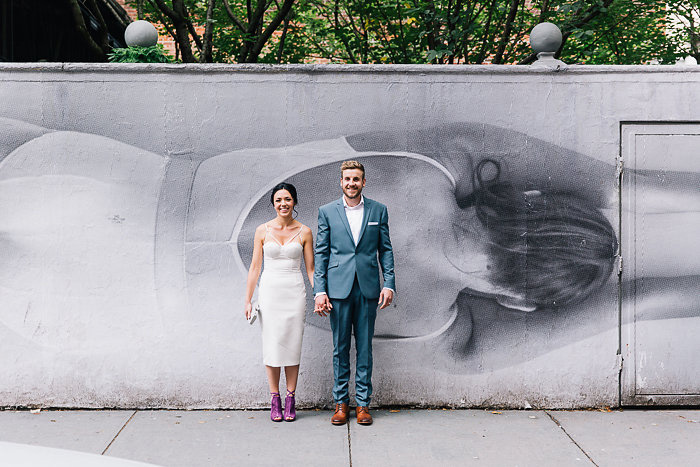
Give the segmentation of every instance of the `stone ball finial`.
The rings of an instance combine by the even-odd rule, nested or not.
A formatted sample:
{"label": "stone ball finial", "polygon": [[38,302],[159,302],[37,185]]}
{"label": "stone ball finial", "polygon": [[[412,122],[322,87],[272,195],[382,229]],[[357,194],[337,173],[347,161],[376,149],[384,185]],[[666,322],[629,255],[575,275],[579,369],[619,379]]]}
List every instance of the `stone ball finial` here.
{"label": "stone ball finial", "polygon": [[554,53],[557,52],[562,43],[562,34],[559,28],[555,24],[548,22],[543,22],[535,26],[530,33],[530,44],[535,53],[548,52]]}
{"label": "stone ball finial", "polygon": [[130,47],[133,46],[148,47],[156,45],[158,41],[158,33],[154,25],[147,21],[142,20],[138,20],[131,23],[126,29],[124,36],[126,44]]}

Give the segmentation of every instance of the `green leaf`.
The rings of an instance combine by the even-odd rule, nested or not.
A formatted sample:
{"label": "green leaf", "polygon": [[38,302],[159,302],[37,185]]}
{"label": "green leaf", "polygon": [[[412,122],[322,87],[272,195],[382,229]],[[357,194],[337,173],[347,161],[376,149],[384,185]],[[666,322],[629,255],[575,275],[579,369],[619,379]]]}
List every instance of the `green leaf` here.
{"label": "green leaf", "polygon": [[108,54],[108,61],[116,63],[170,63],[174,60],[165,52],[165,50],[161,44],[148,47],[143,47],[135,46],[124,48],[118,48],[112,49],[112,52]]}

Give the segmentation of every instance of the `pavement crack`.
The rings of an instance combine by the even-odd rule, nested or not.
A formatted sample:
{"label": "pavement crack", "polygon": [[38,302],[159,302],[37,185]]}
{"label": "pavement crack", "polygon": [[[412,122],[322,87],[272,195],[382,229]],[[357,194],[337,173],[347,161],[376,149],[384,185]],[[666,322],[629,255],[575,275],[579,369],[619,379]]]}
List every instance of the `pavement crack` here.
{"label": "pavement crack", "polygon": [[599,467],[598,465],[591,457],[574,439],[566,430],[559,421],[546,410],[542,411],[561,429],[564,433],[578,448],[589,460],[591,463],[597,467]]}
{"label": "pavement crack", "polygon": [[350,422],[346,423],[348,436],[348,444],[349,462],[349,466],[352,467],[352,456],[351,439],[350,426]]}
{"label": "pavement crack", "polygon": [[134,411],[127,421],[126,421],[107,446],[100,455],[105,455],[105,454],[114,442],[124,429],[134,417],[138,411]]}

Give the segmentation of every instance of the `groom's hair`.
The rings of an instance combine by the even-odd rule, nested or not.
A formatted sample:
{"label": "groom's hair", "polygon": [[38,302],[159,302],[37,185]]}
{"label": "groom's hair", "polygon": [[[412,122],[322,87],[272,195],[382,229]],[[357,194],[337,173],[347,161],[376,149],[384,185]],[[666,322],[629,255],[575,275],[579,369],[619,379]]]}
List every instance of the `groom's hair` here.
{"label": "groom's hair", "polygon": [[363,180],[365,177],[365,170],[363,165],[359,162],[355,160],[348,160],[341,163],[341,178],[342,176],[342,172],[345,170],[352,170],[357,169],[361,170],[363,175]]}

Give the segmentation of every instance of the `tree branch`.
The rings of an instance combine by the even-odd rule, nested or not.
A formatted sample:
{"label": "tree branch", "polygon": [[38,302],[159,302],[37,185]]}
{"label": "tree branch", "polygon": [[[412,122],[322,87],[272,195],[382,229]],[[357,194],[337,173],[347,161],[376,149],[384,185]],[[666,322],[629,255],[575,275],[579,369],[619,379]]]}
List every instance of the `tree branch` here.
{"label": "tree branch", "polygon": [[476,63],[481,63],[485,60],[486,54],[486,50],[490,33],[491,23],[493,12],[495,6],[496,0],[492,0],[488,13],[487,19],[484,31],[483,39],[480,50],[477,55]]}
{"label": "tree branch", "polygon": [[[172,3],[174,8],[172,9],[165,4],[164,0],[152,0],[156,2],[158,9],[171,19],[172,22],[175,29],[175,40],[179,47],[183,62],[188,63],[196,62],[192,51],[191,44],[187,24],[183,15],[183,0],[173,0]],[[185,15],[187,13],[185,9],[184,11]]]}
{"label": "tree branch", "polygon": [[451,0],[450,1],[447,10],[447,15],[448,45],[452,52],[448,59],[448,64],[453,64],[455,56],[457,52],[457,41],[454,35],[456,28],[458,19],[460,15],[462,6],[462,0],[456,0],[454,6],[454,13],[452,10]]}
{"label": "tree branch", "polygon": [[[426,21],[426,25],[425,30],[427,31],[426,38],[429,50],[437,50],[437,40],[439,28],[435,21],[436,11],[434,1],[429,0],[425,11],[429,11],[431,14],[431,18],[430,22]],[[433,63],[438,63],[437,58],[433,58]]]}
{"label": "tree branch", "polygon": [[355,64],[358,63],[356,58],[350,45],[346,37],[345,36],[344,32],[341,32],[341,26],[339,16],[339,0],[335,0],[334,5],[334,27],[336,31],[336,34],[345,47],[349,57],[350,61]]}
{"label": "tree branch", "polygon": [[[176,46],[176,54],[179,52],[178,47],[178,43],[176,33],[168,23],[165,17],[162,12],[153,2],[155,0],[148,0],[152,7],[155,8],[158,19],[160,24],[165,28],[168,33],[173,39]],[[176,57],[177,60],[177,54]]]}
{"label": "tree branch", "polygon": [[601,8],[607,8],[616,0],[603,0],[602,5],[594,5],[589,8],[586,15],[570,25],[565,33],[563,33],[562,43],[559,49],[555,55],[555,57],[559,57],[564,47],[566,42],[574,30],[578,29],[591,21],[601,14]]}
{"label": "tree branch", "polygon": [[212,41],[213,35],[213,27],[214,23],[213,16],[214,9],[216,4],[216,0],[208,0],[207,12],[206,17],[206,23],[202,51],[200,58],[200,63],[213,63],[213,58],[212,51],[213,45]]}
{"label": "tree branch", "polygon": [[[277,59],[277,63],[281,63],[285,42],[290,20],[289,15],[284,19],[284,23],[278,47]],[[277,4],[277,5],[279,9],[279,4]]]}
{"label": "tree branch", "polygon": [[509,12],[507,17],[504,31],[495,56],[493,62],[495,64],[501,64],[506,46],[510,38],[511,31],[513,23],[515,19],[521,0],[512,0]]}
{"label": "tree branch", "polygon": [[[475,18],[479,17],[485,7],[485,3],[480,3],[478,10],[475,2],[468,1],[466,8],[467,13],[463,15],[465,20],[462,26],[464,33],[461,38],[461,45],[458,46],[460,51],[458,58],[463,58],[465,63],[467,63],[470,51],[477,50],[475,49],[469,50],[469,37],[471,33],[469,26],[474,23]],[[454,52],[457,56],[457,51]]]}
{"label": "tree branch", "polygon": [[361,59],[363,63],[368,63],[369,59],[370,52],[370,48],[369,33],[367,26],[369,25],[369,18],[363,17],[363,12],[360,7],[358,14],[359,23],[359,27],[355,25],[355,22],[353,16],[349,14],[350,23],[356,31],[361,40],[360,42],[361,46]]}
{"label": "tree branch", "polygon": [[96,18],[99,24],[98,37],[99,39],[98,44],[104,52],[107,52],[110,48],[108,40],[108,32],[106,23],[102,14],[95,0],[87,0],[88,4],[88,8],[93,14]]}
{"label": "tree branch", "polygon": [[202,55],[203,53],[203,46],[202,41],[199,35],[196,31],[192,22],[184,0],[173,0],[173,6],[177,8],[177,11],[179,11],[184,21],[188,31],[190,35],[194,41],[197,48]]}
{"label": "tree branch", "polygon": [[173,22],[177,20],[177,14],[174,10],[167,6],[163,0],[154,0],[156,3],[159,10],[161,11],[173,21]]}
{"label": "tree branch", "polygon": [[543,0],[538,20],[538,24],[545,21],[549,8],[549,0]]}
{"label": "tree branch", "polygon": [[247,26],[240,20],[238,18],[233,12],[229,5],[228,0],[222,0],[226,12],[229,17],[237,28],[242,32],[247,32]]}
{"label": "tree branch", "polygon": [[247,32],[252,33],[259,29],[263,21],[264,15],[267,9],[267,5],[265,0],[258,0],[257,6],[252,15],[249,23],[249,27]]}
{"label": "tree branch", "polygon": [[91,51],[99,60],[104,61],[106,60],[106,53],[94,39],[90,34],[85,23],[83,15],[77,0],[66,0],[69,10],[69,12],[72,18],[77,31],[85,41]]}
{"label": "tree branch", "polygon": [[[383,24],[380,24],[378,28],[378,32],[380,35],[380,39],[386,44],[384,49],[390,57],[391,63],[398,63],[397,56],[394,50],[392,50],[391,41],[390,37],[387,36],[387,33],[384,27],[384,24],[391,25],[391,19],[384,10],[380,8],[380,14],[383,20]],[[396,37],[393,34],[392,37]]]}
{"label": "tree branch", "polygon": [[282,9],[278,11],[274,18],[259,36],[256,42],[249,53],[250,62],[257,62],[259,54],[261,53],[262,49],[271,36],[291,10],[295,0],[285,0],[282,5]]}

